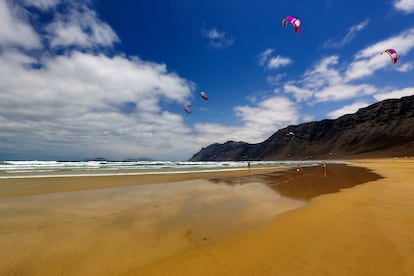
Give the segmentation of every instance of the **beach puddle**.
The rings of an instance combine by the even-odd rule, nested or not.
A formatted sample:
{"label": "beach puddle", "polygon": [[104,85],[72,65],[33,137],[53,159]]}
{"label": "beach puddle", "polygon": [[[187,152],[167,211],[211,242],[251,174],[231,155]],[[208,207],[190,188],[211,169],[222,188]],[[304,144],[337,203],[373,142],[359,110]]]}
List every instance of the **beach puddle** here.
{"label": "beach puddle", "polygon": [[330,164],[325,167],[317,166],[301,167],[299,172],[296,168],[284,173],[277,172],[268,174],[260,174],[243,177],[231,178],[210,179],[213,183],[232,185],[243,184],[253,182],[261,183],[266,185],[283,197],[299,200],[303,200],[307,201],[314,197],[324,194],[335,193],[343,189],[350,188],[370,181],[374,181],[383,177],[365,168],[349,166],[344,164]]}
{"label": "beach puddle", "polygon": [[267,223],[279,214],[306,205],[309,198],[324,193],[333,192],[372,180],[378,176],[363,169],[338,165],[338,167],[330,167],[326,176],[320,175],[320,167],[305,167],[300,177],[295,171],[251,176],[154,184],[105,189],[5,198],[0,199],[0,271],[0,275],[18,275],[22,274],[41,275],[113,275],[144,265],[161,258],[181,253],[191,249],[205,247]]}

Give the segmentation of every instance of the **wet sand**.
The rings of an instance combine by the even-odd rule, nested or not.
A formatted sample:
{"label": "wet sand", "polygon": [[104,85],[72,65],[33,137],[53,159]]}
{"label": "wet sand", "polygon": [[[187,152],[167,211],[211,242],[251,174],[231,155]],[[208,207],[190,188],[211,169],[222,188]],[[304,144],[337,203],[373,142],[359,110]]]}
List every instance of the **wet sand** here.
{"label": "wet sand", "polygon": [[0,179],[0,198],[5,197],[10,197],[45,194],[65,192],[80,191],[129,186],[159,183],[166,183],[198,179],[205,179],[213,177],[229,177],[246,176],[286,170],[279,168],[255,168],[249,170],[245,169],[213,172],[188,173],[166,174],[126,175],[100,176],[59,177],[35,178],[20,178]]}
{"label": "wet sand", "polygon": [[414,159],[384,159],[380,160],[353,160],[355,166],[370,168],[385,178],[351,188],[338,193],[314,197],[309,206],[287,212],[278,216],[269,224],[216,245],[193,251],[154,262],[151,266],[131,270],[127,275],[413,275],[414,265]]}
{"label": "wet sand", "polygon": [[[303,168],[300,177],[295,170],[285,171],[280,169],[252,170],[212,173],[151,176],[78,177],[62,178],[0,180],[0,189],[0,275],[117,275],[125,273],[131,275],[260,275],[334,274],[339,275],[343,272],[355,272],[359,265],[364,266],[370,262],[354,263],[347,262],[368,254],[363,249],[353,253],[353,242],[364,249],[372,250],[368,245],[389,246],[378,233],[391,229],[374,230],[382,223],[381,212],[387,209],[382,207],[373,213],[371,200],[376,199],[379,186],[384,186],[398,174],[385,175],[388,167],[381,165],[383,161],[368,163],[357,163],[358,167],[339,165],[328,165],[327,176],[323,175],[321,167]],[[411,175],[414,164],[401,162],[395,166],[395,171],[404,170]],[[377,181],[362,185],[334,194],[317,196],[324,193],[331,193],[376,179]],[[383,179],[362,167],[371,167],[387,178]],[[404,254],[409,253],[414,247],[403,246]],[[332,249],[343,250],[342,254],[332,255]],[[359,232],[372,230],[377,236]],[[363,224],[356,228],[350,222]],[[400,242],[410,237],[407,232]],[[311,197],[311,204],[306,206]]]}

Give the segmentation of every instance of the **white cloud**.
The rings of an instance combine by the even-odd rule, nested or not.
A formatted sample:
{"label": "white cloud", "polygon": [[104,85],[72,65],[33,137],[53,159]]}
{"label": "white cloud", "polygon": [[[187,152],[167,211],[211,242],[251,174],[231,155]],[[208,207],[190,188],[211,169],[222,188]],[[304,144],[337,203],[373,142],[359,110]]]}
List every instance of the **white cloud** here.
{"label": "white cloud", "polygon": [[339,60],[338,56],[329,56],[323,58],[312,68],[304,73],[303,78],[299,81],[293,81],[287,82],[284,86],[284,91],[294,96],[298,102],[313,100],[317,102],[339,101],[367,95],[371,95],[376,92],[376,88],[367,84],[360,84],[356,85],[348,83],[345,81],[341,73],[338,69],[333,68],[333,66],[337,65]]}
{"label": "white cloud", "polygon": [[[281,56],[279,55],[275,57],[271,57],[274,51],[274,49],[270,48],[268,48],[257,56],[259,64],[259,65],[264,66],[268,69],[277,69],[291,64],[292,62],[291,58]],[[281,75],[282,74],[278,75],[281,76]]]}
{"label": "white cloud", "polygon": [[376,92],[376,88],[370,85],[365,84],[357,85],[343,84],[334,85],[328,86],[321,90],[314,93],[314,95],[317,101],[318,102],[337,101],[349,99],[366,95],[371,95]]}
{"label": "white cloud", "polygon": [[273,52],[274,52],[274,49],[269,48],[267,49],[258,55],[258,58],[259,64],[263,66],[268,60]]}
{"label": "white cloud", "polygon": [[352,81],[372,74],[377,70],[389,65],[392,69],[402,72],[406,72],[412,69],[412,63],[396,64],[392,64],[388,56],[381,55],[380,52],[387,48],[387,45],[398,45],[398,50],[401,55],[408,53],[414,46],[414,29],[410,29],[400,34],[372,45],[360,51],[356,54],[354,59],[348,66],[341,70],[344,66],[339,64],[339,57],[334,55],[322,58],[315,66],[305,72],[300,80],[286,82],[283,88],[285,93],[292,94],[298,102],[307,101],[312,104],[322,102],[338,101],[374,95],[379,88],[369,84],[353,84]]}
{"label": "white cloud", "polygon": [[314,66],[311,70],[307,70],[304,75],[303,81],[305,88],[315,90],[320,89],[328,85],[334,85],[338,84],[342,82],[342,77],[338,70],[330,68],[334,65],[338,64],[339,57],[335,55],[329,56],[321,59],[319,63]]}
{"label": "white cloud", "polygon": [[414,0],[395,0],[394,3],[394,7],[398,10],[400,10],[406,13],[410,13],[414,12]]}
{"label": "white cloud", "polygon": [[352,41],[357,34],[359,32],[363,30],[368,25],[369,21],[369,19],[365,19],[365,20],[355,25],[351,26],[348,32],[343,38],[338,41],[336,41],[333,39],[331,39],[324,43],[324,47],[329,48],[338,48],[342,47]]}
{"label": "white cloud", "polygon": [[[105,153],[114,158],[123,156],[138,157],[146,154],[156,157],[172,158],[187,148],[190,143],[186,137],[192,130],[184,124],[182,116],[165,111],[160,106],[160,100],[167,100],[181,105],[191,94],[192,84],[178,76],[168,72],[165,65],[143,61],[137,58],[131,59],[119,56],[111,57],[74,52],[66,56],[44,57],[42,69],[32,69],[26,65],[33,61],[30,57],[18,52],[3,52],[0,56],[0,132],[10,133],[11,137],[1,143],[0,148],[9,147],[30,152],[36,149],[55,154],[59,154],[62,145],[69,147],[71,153],[83,157]],[[131,104],[132,110],[125,111],[126,104]],[[18,79],[13,76],[19,75]]]}
{"label": "white cloud", "polygon": [[393,90],[381,93],[374,95],[374,97],[377,101],[381,101],[387,99],[397,99],[405,96],[409,96],[414,95],[414,87],[408,87],[401,89]]}
{"label": "white cloud", "polygon": [[285,73],[281,73],[277,74],[273,76],[269,76],[267,77],[267,81],[269,85],[274,86],[278,85],[281,81],[287,74]]}
{"label": "white cloud", "polygon": [[236,114],[244,123],[244,125],[239,127],[216,124],[196,124],[195,129],[199,135],[197,135],[197,142],[201,144],[209,144],[213,141],[220,142],[224,142],[229,140],[238,141],[242,140],[242,141],[250,143],[256,143],[261,142],[266,139],[278,129],[284,127],[288,124],[298,123],[299,115],[296,104],[287,98],[274,96],[260,102],[253,106],[238,106],[234,108]]}
{"label": "white cloud", "polygon": [[400,72],[407,72],[412,70],[413,66],[413,64],[411,63],[405,63],[403,64],[402,64],[398,66],[397,66],[396,70]]}
{"label": "white cloud", "polygon": [[48,10],[57,6],[62,0],[24,0],[25,5],[34,7],[38,8],[42,10]]}
{"label": "white cloud", "polygon": [[276,129],[278,124],[279,125],[282,123],[296,121],[298,117],[297,111],[294,103],[287,98],[283,97],[271,97],[267,99],[258,103],[256,107],[244,106],[239,106],[235,107],[235,111],[237,116],[241,118],[246,124],[251,125],[260,126],[260,128],[271,128]]}
{"label": "white cloud", "polygon": [[293,94],[293,95],[296,99],[296,101],[300,102],[308,99],[312,97],[314,92],[311,90],[301,88],[292,84],[285,84],[284,87],[284,91],[287,93]]}
{"label": "white cloud", "polygon": [[268,69],[278,69],[278,68],[286,66],[292,63],[292,60],[286,57],[283,57],[279,55],[276,57],[274,57],[269,60],[267,66]]}
{"label": "white cloud", "polygon": [[209,41],[209,45],[214,48],[219,49],[227,48],[233,44],[234,44],[234,39],[223,31],[220,31],[215,28],[213,28],[208,30],[206,29],[202,29],[202,35],[208,39]]}
{"label": "white cloud", "polygon": [[32,27],[29,23],[24,13],[19,6],[15,5],[5,0],[0,0],[0,47],[14,46],[18,46],[30,49],[40,48],[42,46],[39,37]]}
{"label": "white cloud", "polygon": [[341,108],[328,113],[327,116],[332,119],[334,119],[346,114],[350,114],[354,113],[360,109],[369,105],[368,103],[360,101],[359,101],[349,105],[345,106]]}
{"label": "white cloud", "polygon": [[[82,50],[86,48],[98,46],[111,46],[116,36],[107,24],[100,21],[94,11],[82,5],[73,11],[72,6],[68,6],[69,13],[65,19],[63,14],[56,15],[45,36],[41,26],[38,34],[23,16],[17,16],[4,1],[0,0],[0,33],[1,39],[0,67],[0,152],[5,155],[21,158],[81,158],[103,156],[109,158],[148,157],[163,159],[186,159],[200,147],[191,138],[192,129],[186,125],[182,113],[169,112],[161,106],[171,104],[181,106],[191,95],[194,84],[174,73],[169,72],[165,64],[144,61],[137,57],[129,57],[122,55],[108,56],[104,54],[92,54]],[[52,41],[54,45],[65,46],[77,46],[80,50],[66,50],[64,55],[55,55],[44,48],[38,48],[35,57],[15,46],[40,47],[40,38]],[[79,35],[70,40],[71,35],[63,34],[57,30],[71,30],[72,26]],[[39,7],[48,13],[53,7],[53,3],[44,1]],[[23,14],[30,12],[20,5],[19,10]],[[75,23],[74,14],[83,17]]]}
{"label": "white cloud", "polygon": [[93,48],[97,46],[111,47],[115,43],[119,41],[118,37],[109,25],[103,22],[97,17],[96,13],[85,4],[77,3],[69,5],[69,12],[62,14],[57,13],[53,22],[48,25],[46,29],[50,38],[50,45],[53,47],[80,46],[86,48]]}
{"label": "white cloud", "polygon": [[[127,57],[123,55],[108,56],[104,54],[86,52],[81,49],[103,46],[110,46],[116,41],[117,37],[106,23],[101,22],[96,13],[86,6],[75,8],[68,6],[69,10],[68,15],[56,14],[51,24],[46,27],[46,37],[52,46],[60,47],[75,46],[76,50],[66,50],[64,55],[55,55],[45,52],[35,57],[17,49],[5,48],[0,54],[0,133],[8,133],[1,136],[0,149],[2,153],[12,153],[25,159],[29,155],[44,158],[51,156],[55,158],[78,158],[100,156],[111,158],[139,157],[146,156],[159,159],[186,159],[201,147],[214,141],[241,140],[249,142],[261,142],[278,129],[289,123],[296,123],[299,117],[295,104],[285,97],[272,97],[252,105],[238,106],[234,108],[235,115],[244,123],[240,127],[215,124],[195,124],[193,129],[185,123],[184,113],[172,113],[161,107],[165,104],[175,104],[180,106],[190,98],[194,85],[189,81],[168,71],[165,64],[144,61],[137,57]],[[215,42],[220,43],[227,38],[227,34],[213,29],[208,35]],[[53,9],[52,2],[45,2],[38,7],[47,11]],[[76,21],[77,16],[83,19]],[[19,29],[15,32],[25,32]]]}
{"label": "white cloud", "polygon": [[393,48],[397,51],[400,56],[403,56],[414,48],[414,27],[397,35],[374,44],[358,52],[355,56],[355,60],[349,65],[347,70],[345,74],[346,81],[356,80],[371,75],[376,71],[387,66],[398,66],[398,62],[396,65],[392,64],[389,58],[386,54],[382,55],[380,53],[384,50],[389,48]]}

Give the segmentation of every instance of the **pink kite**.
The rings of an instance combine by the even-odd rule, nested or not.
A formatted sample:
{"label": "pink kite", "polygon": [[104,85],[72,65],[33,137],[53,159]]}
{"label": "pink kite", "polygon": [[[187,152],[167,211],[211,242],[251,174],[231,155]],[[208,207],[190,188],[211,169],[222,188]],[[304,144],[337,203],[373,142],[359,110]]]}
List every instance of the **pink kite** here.
{"label": "pink kite", "polygon": [[393,49],[387,49],[382,52],[381,53],[381,54],[386,53],[390,56],[393,64],[397,63],[397,62],[399,58],[398,53]]}
{"label": "pink kite", "polygon": [[282,19],[281,26],[282,27],[287,27],[287,24],[290,23],[294,28],[294,32],[299,33],[297,32],[301,33],[302,31],[302,26],[301,22],[299,18],[294,16],[287,16],[286,18]]}

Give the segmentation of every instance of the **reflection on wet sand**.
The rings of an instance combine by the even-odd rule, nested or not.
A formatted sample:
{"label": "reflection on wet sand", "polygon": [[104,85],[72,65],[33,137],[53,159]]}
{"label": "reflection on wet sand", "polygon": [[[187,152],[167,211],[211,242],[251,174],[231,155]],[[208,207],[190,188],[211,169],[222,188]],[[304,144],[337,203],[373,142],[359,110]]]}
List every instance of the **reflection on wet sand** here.
{"label": "reflection on wet sand", "polygon": [[143,265],[158,259],[218,242],[268,222],[277,214],[306,205],[301,201],[283,198],[264,184],[252,182],[237,186],[217,185],[204,179],[171,183],[165,183],[108,189],[5,198],[0,199],[0,245],[0,275],[15,275],[27,273],[31,275],[114,275],[131,267]]}
{"label": "reflection on wet sand", "polygon": [[252,182],[252,181],[262,183],[267,185],[279,193],[281,196],[301,200],[308,200],[319,195],[338,192],[342,189],[349,188],[364,183],[382,178],[373,172],[365,168],[350,166],[343,164],[323,164],[319,166],[299,167],[291,170],[286,173],[274,173],[259,175],[246,176],[246,177],[233,178],[209,179],[215,183],[225,183],[229,185],[242,184]]}

